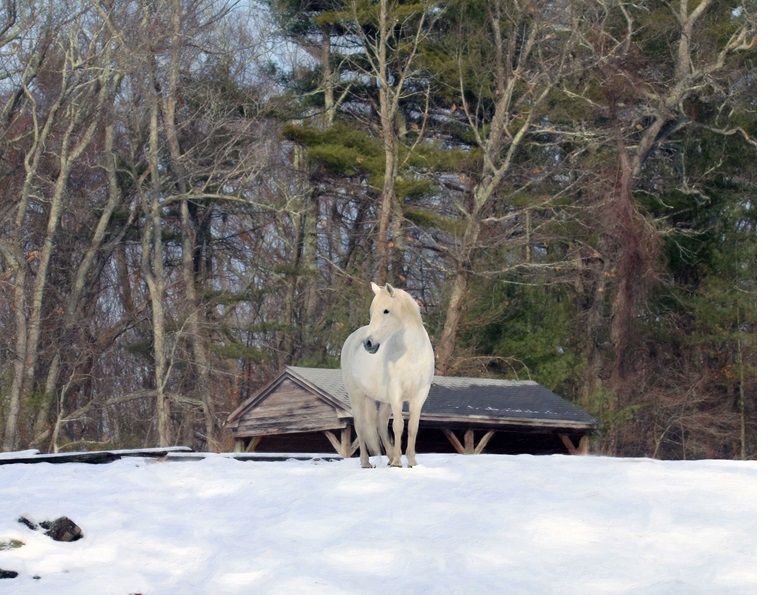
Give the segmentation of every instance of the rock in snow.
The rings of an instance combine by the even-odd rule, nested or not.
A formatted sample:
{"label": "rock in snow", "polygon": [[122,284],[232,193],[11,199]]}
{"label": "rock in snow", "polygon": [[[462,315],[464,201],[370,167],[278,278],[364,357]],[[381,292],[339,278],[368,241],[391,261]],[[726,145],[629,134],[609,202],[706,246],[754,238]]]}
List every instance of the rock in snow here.
{"label": "rock in snow", "polygon": [[25,545],[23,541],[16,539],[11,539],[9,540],[0,540],[0,551],[20,548]]}
{"label": "rock in snow", "polygon": [[69,542],[77,541],[83,537],[82,529],[70,519],[65,516],[59,517],[52,521],[42,521],[38,523],[22,515],[16,520],[20,523],[32,530],[44,530],[44,534],[56,541]]}
{"label": "rock in snow", "polygon": [[39,524],[45,531],[45,535],[47,535],[56,541],[69,542],[77,541],[83,537],[83,533],[80,527],[67,517],[60,517],[53,521],[44,521]]}
{"label": "rock in snow", "polygon": [[16,520],[20,523],[24,525],[28,528],[32,530],[39,530],[39,525],[35,522],[22,515]]}

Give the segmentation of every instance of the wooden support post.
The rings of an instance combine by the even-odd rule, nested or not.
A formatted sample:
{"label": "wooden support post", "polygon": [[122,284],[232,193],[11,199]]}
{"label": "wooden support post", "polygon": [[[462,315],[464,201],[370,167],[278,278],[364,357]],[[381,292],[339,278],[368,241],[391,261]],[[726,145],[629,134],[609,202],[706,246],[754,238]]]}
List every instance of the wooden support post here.
{"label": "wooden support post", "polygon": [[482,454],[485,448],[495,433],[495,430],[488,430],[484,435],[476,446],[474,450],[474,454]]}
{"label": "wooden support post", "polygon": [[564,434],[559,434],[560,439],[566,448],[568,453],[572,455],[577,454],[577,450],[568,435]]}
{"label": "wooden support post", "polygon": [[234,450],[236,453],[240,453],[244,451],[244,443],[243,439],[239,438],[236,438],[235,441]]}
{"label": "wooden support post", "polygon": [[359,447],[359,439],[360,438],[356,437],[351,444],[351,448],[350,453],[351,451],[351,457],[358,451]]}
{"label": "wooden support post", "polygon": [[352,430],[350,425],[347,425],[341,432],[341,456],[348,458],[352,456],[351,441],[351,434]]}
{"label": "wooden support post", "polygon": [[262,440],[264,436],[253,436],[249,441],[246,447],[245,452],[255,452],[257,447]]}
{"label": "wooden support post", "polygon": [[569,454],[574,455],[587,455],[589,452],[589,439],[588,434],[584,434],[580,437],[577,448],[567,434],[559,434],[560,439],[565,446]]}
{"label": "wooden support post", "polygon": [[577,450],[578,450],[578,454],[583,455],[589,455],[589,438],[588,434],[583,434],[580,439]]}
{"label": "wooden support post", "polygon": [[442,429],[444,434],[455,449],[459,454],[464,454],[464,448],[455,434],[450,430],[446,429]]}
{"label": "wooden support post", "polygon": [[324,434],[330,442],[335,450],[339,455],[344,457],[342,445],[335,435],[330,431],[324,431]]}
{"label": "wooden support post", "polygon": [[471,429],[466,429],[464,436],[464,454],[474,454],[474,431]]}

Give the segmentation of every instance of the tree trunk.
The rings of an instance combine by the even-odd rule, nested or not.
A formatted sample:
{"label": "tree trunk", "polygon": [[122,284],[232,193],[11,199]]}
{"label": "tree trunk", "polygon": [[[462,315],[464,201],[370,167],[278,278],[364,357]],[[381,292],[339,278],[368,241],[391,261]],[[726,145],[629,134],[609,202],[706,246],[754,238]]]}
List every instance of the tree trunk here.
{"label": "tree trunk", "polygon": [[119,244],[114,253],[118,286],[118,293],[120,300],[121,306],[128,315],[134,315],[136,312],[131,281],[131,273],[129,270],[125,244]]}
{"label": "tree trunk", "polygon": [[335,115],[334,84],[334,76],[330,60],[331,36],[327,30],[323,28],[322,33],[321,60],[322,74],[322,83],[324,98],[323,128],[327,129],[333,125]]}
{"label": "tree trunk", "polygon": [[[87,91],[81,96],[74,97],[67,112],[69,122],[60,142],[59,170],[50,201],[50,207],[44,242],[39,252],[39,261],[35,278],[29,317],[27,325],[28,329],[24,369],[25,377],[22,385],[21,400],[28,398],[32,391],[39,355],[38,351],[41,331],[43,301],[48,281],[48,269],[55,245],[54,238],[58,230],[64,205],[64,198],[72,167],[91,142],[95,134],[99,116],[111,89],[109,82],[111,71],[105,66],[98,80],[90,80],[87,86],[98,90],[95,110],[91,111],[89,101],[93,99]],[[86,122],[90,118],[90,122],[74,145],[70,147],[70,140],[77,128]],[[105,64],[109,63],[110,50],[105,53]]]}
{"label": "tree trunk", "polygon": [[165,318],[164,301],[166,284],[163,263],[162,222],[160,200],[161,188],[159,174],[158,119],[159,115],[158,99],[151,91],[149,100],[151,104],[148,165],[150,169],[151,184],[149,201],[145,200],[145,219],[142,240],[142,272],[150,296],[152,316],[154,368],[157,426],[157,446],[168,446],[172,444],[170,402],[165,392],[166,372]]}
{"label": "tree trunk", "polygon": [[26,263],[22,256],[21,260],[14,258],[12,265],[15,269],[14,304],[15,324],[16,332],[15,353],[13,369],[13,378],[9,397],[9,406],[4,431],[3,450],[8,451],[16,450],[18,436],[18,424],[20,412],[22,384],[24,376],[24,355],[26,350],[27,330],[25,311],[24,307],[25,297]]}
{"label": "tree trunk", "polygon": [[447,312],[441,335],[436,350],[436,370],[441,375],[446,375],[450,369],[451,361],[454,353],[462,315],[462,311],[467,297],[469,276],[471,272],[474,252],[477,244],[480,231],[478,220],[479,215],[478,210],[474,210],[469,216],[463,236],[457,263],[457,269],[452,284],[449,301],[447,307]]}
{"label": "tree trunk", "polygon": [[740,429],[739,433],[740,455],[741,460],[746,460],[747,456],[746,425],[746,414],[744,380],[744,368],[742,346],[740,338],[737,342],[736,357],[738,368],[738,384],[739,398],[738,402],[739,416],[739,425]]}
{"label": "tree trunk", "polygon": [[[317,261],[318,257],[318,222],[320,214],[320,197],[316,192],[311,190],[307,195],[306,213],[303,224],[304,234],[304,248],[302,258],[304,272],[302,289],[304,298],[303,307],[303,319],[300,325],[303,349],[309,347],[306,340],[313,340],[313,345],[318,344],[315,340],[316,335],[314,330],[320,318],[319,314],[318,277],[319,273]],[[305,351],[304,356],[311,355]]]}
{"label": "tree trunk", "polygon": [[380,285],[387,283],[390,261],[390,256],[393,246],[389,236],[392,215],[397,198],[395,192],[395,184],[398,162],[398,148],[396,132],[394,128],[394,116],[398,108],[399,96],[391,87],[388,68],[389,58],[390,18],[388,1],[381,1],[379,8],[379,33],[376,58],[380,123],[385,153],[385,164],[378,222],[376,253],[375,281]]}
{"label": "tree trunk", "polygon": [[439,342],[436,349],[436,370],[439,375],[447,375],[450,369],[450,364],[455,348],[463,306],[466,298],[468,286],[468,272],[463,269],[459,269],[454,277],[449,302],[447,306],[447,313]]}
{"label": "tree trunk", "polygon": [[397,174],[397,146],[393,129],[393,123],[389,115],[389,105],[386,90],[380,87],[380,115],[385,153],[385,165],[378,220],[376,247],[376,266],[375,281],[380,285],[384,285],[388,280],[388,275],[392,245],[389,236],[393,207],[396,200],[395,191],[395,178]]}
{"label": "tree trunk", "polygon": [[182,236],[182,267],[186,306],[187,322],[189,323],[197,390],[205,417],[207,449],[215,450],[214,423],[211,390],[210,363],[202,329],[195,271],[195,257],[196,233],[191,221],[189,203],[184,196],[189,188],[186,169],[183,164],[181,149],[177,134],[176,114],[178,85],[181,63],[182,42],[181,13],[182,9],[179,0],[175,0],[173,4],[172,21],[172,48],[169,72],[168,90],[164,103],[164,128],[170,155],[172,171],[174,175],[177,189],[182,199],[180,205]]}
{"label": "tree trunk", "polygon": [[34,191],[33,182],[38,170],[41,158],[46,146],[46,141],[59,112],[64,94],[64,88],[50,108],[43,127],[39,129],[35,118],[33,143],[24,158],[25,176],[13,226],[12,243],[2,251],[4,256],[12,261],[11,268],[15,271],[14,280],[14,312],[16,336],[13,375],[9,397],[9,407],[4,430],[3,443],[3,450],[14,450],[18,443],[18,425],[22,402],[24,398],[25,364],[28,346],[28,328],[26,312],[26,295],[27,261],[25,253],[22,233],[30,197]]}
{"label": "tree trunk", "polygon": [[283,306],[283,322],[284,328],[279,346],[279,363],[280,367],[292,362],[295,355],[296,343],[296,321],[295,312],[298,299],[300,268],[302,263],[304,243],[304,231],[305,219],[304,214],[295,212],[291,215],[294,231],[292,251],[293,253],[289,275],[287,291]]}
{"label": "tree trunk", "polygon": [[385,170],[378,217],[378,222],[376,246],[376,259],[375,280],[377,284],[384,285],[388,280],[388,275],[391,249],[389,233],[394,200],[395,202],[394,181],[396,168],[394,150],[388,147],[388,143],[386,140]]}
{"label": "tree trunk", "polygon": [[[110,124],[105,128],[105,168],[108,173],[108,198],[93,234],[89,247],[86,252],[77,269],[66,300],[64,321],[62,325],[62,335],[66,341],[76,322],[77,309],[81,305],[81,301],[88,277],[91,272],[99,252],[103,247],[110,220],[114,211],[118,204],[120,196],[117,180],[113,151],[114,125]],[[34,433],[36,437],[45,431],[57,386],[61,363],[61,350],[57,350],[49,367],[45,383],[44,394],[44,400],[38,412]]]}
{"label": "tree trunk", "polygon": [[[535,109],[547,96],[554,83],[549,83],[535,96],[533,104],[514,135],[510,136],[511,121],[521,119],[521,114],[511,114],[514,92],[521,79],[520,66],[511,71],[512,65],[508,65],[508,70],[498,70],[496,84],[497,89],[494,114],[489,123],[488,134],[482,134],[464,98],[464,109],[469,122],[471,122],[478,146],[483,156],[483,163],[478,182],[472,192],[471,208],[465,214],[465,227],[458,254],[455,261],[457,267],[451,289],[445,322],[436,352],[438,374],[446,374],[450,369],[460,325],[461,315],[467,297],[469,276],[472,272],[475,253],[478,247],[482,218],[504,178],[509,173],[513,159],[530,127]],[[534,35],[526,39],[525,48],[519,57],[522,61],[534,44]],[[498,2],[496,16],[492,20],[493,28],[499,29],[500,6]],[[497,36],[496,49],[503,56],[502,37]]]}

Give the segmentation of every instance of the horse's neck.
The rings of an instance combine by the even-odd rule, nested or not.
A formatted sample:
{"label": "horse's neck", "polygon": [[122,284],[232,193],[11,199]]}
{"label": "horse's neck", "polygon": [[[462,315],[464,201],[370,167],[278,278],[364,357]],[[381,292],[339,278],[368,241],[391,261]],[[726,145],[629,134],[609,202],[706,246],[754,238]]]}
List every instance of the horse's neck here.
{"label": "horse's neck", "polygon": [[410,297],[404,298],[404,303],[401,309],[403,321],[405,326],[413,325],[418,329],[423,327],[423,324],[419,308],[416,303],[412,302]]}
{"label": "horse's neck", "polygon": [[405,335],[416,338],[422,338],[426,333],[420,316],[418,312],[415,316],[408,316],[403,318],[403,329]]}

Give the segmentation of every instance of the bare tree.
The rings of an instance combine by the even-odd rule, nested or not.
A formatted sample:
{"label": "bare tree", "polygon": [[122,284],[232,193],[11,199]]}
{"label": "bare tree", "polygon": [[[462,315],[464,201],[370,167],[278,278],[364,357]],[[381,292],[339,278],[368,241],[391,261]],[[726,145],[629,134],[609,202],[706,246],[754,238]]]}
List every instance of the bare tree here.
{"label": "bare tree", "polygon": [[[25,159],[25,180],[17,206],[15,225],[17,246],[14,261],[16,270],[17,354],[10,399],[10,410],[6,423],[4,446],[11,449],[17,443],[19,406],[32,394],[38,360],[44,298],[47,288],[49,264],[55,248],[55,241],[66,199],[65,192],[72,168],[94,138],[100,113],[111,98],[114,90],[110,65],[110,47],[101,45],[103,40],[98,31],[87,43],[78,38],[81,13],[59,39],[63,49],[62,60],[55,68],[59,89],[42,125],[38,123],[37,103],[41,98],[36,97],[33,89],[25,87],[24,91],[31,106],[33,125],[32,143]],[[38,189],[41,160],[49,138],[57,128],[58,170],[48,201],[48,214],[45,233],[40,246],[33,254],[37,264],[33,282],[28,319],[24,317],[26,298],[25,292],[26,270],[22,234],[25,217],[32,196]]]}
{"label": "bare tree", "polygon": [[400,167],[398,122],[402,102],[407,95],[415,92],[410,86],[417,74],[415,58],[431,29],[430,4],[415,4],[407,13],[399,3],[391,0],[384,0],[376,4],[355,0],[350,3],[353,30],[362,43],[365,61],[359,75],[372,78],[377,88],[377,101],[375,109],[379,119],[378,131],[382,138],[385,158],[377,226],[375,261],[375,280],[382,285],[387,281],[391,255],[396,245],[402,243],[400,227],[403,218],[396,193],[396,182]]}
{"label": "bare tree", "polygon": [[567,11],[566,16],[552,15],[547,7],[540,9],[529,3],[495,1],[486,5],[485,22],[490,28],[494,65],[491,83],[493,102],[491,117],[485,115],[482,101],[473,103],[464,87],[463,79],[469,70],[482,67],[477,63],[467,64],[464,56],[458,55],[463,110],[482,160],[481,169],[473,182],[465,180],[467,204],[458,206],[464,230],[452,256],[453,276],[450,286],[446,315],[436,350],[437,372],[444,375],[450,370],[463,308],[484,222],[499,196],[498,191],[514,165],[515,157],[532,125],[543,113],[543,107],[550,92],[575,65],[571,63],[570,55],[577,40],[578,14]]}
{"label": "bare tree", "polygon": [[[613,412],[627,405],[628,393],[633,384],[634,322],[645,303],[650,288],[661,278],[661,246],[665,228],[645,214],[634,194],[655,174],[654,157],[686,126],[702,126],[688,109],[688,103],[701,98],[710,103],[718,96],[731,96],[724,88],[734,84],[729,74],[734,57],[754,48],[757,39],[752,13],[744,8],[733,8],[706,0],[695,4],[681,0],[661,10],[673,38],[669,51],[653,64],[648,63],[639,47],[644,25],[640,21],[647,18],[646,8],[618,2],[601,3],[603,14],[601,29],[586,37],[584,47],[592,47],[597,55],[598,72],[603,75],[603,103],[581,93],[573,95],[602,111],[610,124],[595,131],[589,144],[606,146],[607,167],[596,190],[600,198],[596,220],[602,231],[600,251],[602,264],[594,288],[592,314],[589,318],[589,335],[595,335],[603,321],[603,311],[609,311],[609,333],[614,354],[609,373],[609,386],[614,399],[608,406]],[[732,28],[721,40],[709,30],[708,16],[717,15]],[[598,379],[602,364],[599,350],[592,346],[589,355],[591,377]],[[712,127],[713,133],[738,134],[753,142],[746,130]],[[690,192],[686,178],[682,180],[682,191]]]}

